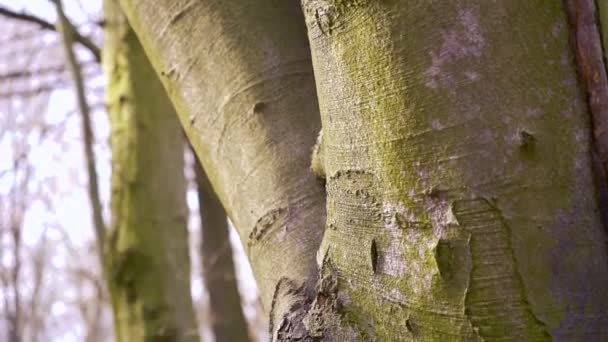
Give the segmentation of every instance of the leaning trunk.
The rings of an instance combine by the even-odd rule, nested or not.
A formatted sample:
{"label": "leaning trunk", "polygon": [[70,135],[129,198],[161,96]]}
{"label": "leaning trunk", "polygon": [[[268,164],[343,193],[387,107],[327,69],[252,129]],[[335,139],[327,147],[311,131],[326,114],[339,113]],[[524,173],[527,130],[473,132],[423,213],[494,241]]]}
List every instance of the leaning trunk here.
{"label": "leaning trunk", "polygon": [[608,264],[605,241],[595,200],[590,163],[590,123],[587,103],[577,79],[565,10],[559,1],[336,1],[304,0],[324,133],[319,158],[327,176],[327,228],[318,259],[323,275],[317,298],[306,320],[310,335],[341,340],[419,340],[432,341],[465,340],[608,340]]}
{"label": "leaning trunk", "polygon": [[105,252],[105,264],[107,281],[114,313],[115,334],[117,341],[197,341],[198,337],[190,291],[190,264],[188,252],[186,189],[183,158],[184,140],[174,109],[137,39],[114,0],[107,0],[104,5],[105,19],[104,69],[108,78],[107,95],[111,126],[112,170],[112,223]]}
{"label": "leaning trunk", "polygon": [[275,330],[294,306],[301,306],[313,289],[316,273],[314,258],[322,235],[325,213],[323,188],[309,169],[311,148],[320,125],[309,50],[301,8],[297,2],[268,0],[254,1],[139,1],[121,0],[122,5],[178,111],[181,122],[218,196],[240,235],[260,289],[262,304],[271,317],[271,330]]}
{"label": "leaning trunk", "polygon": [[232,341],[236,342],[249,341],[247,325],[243,312],[238,287],[234,264],[227,217],[223,208],[209,182],[200,163],[196,159],[195,168],[201,223],[201,242],[200,249],[202,261],[203,280],[209,296],[210,324],[216,341]]}

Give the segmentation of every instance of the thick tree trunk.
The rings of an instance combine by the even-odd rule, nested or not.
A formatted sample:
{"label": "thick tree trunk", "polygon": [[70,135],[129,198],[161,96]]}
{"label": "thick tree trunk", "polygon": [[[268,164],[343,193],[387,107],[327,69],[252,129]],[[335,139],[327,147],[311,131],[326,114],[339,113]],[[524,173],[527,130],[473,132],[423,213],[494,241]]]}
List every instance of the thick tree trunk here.
{"label": "thick tree trunk", "polygon": [[196,160],[195,169],[198,192],[202,236],[200,248],[202,262],[203,280],[209,296],[209,309],[211,320],[211,326],[216,342],[231,341],[236,342],[249,341],[247,325],[244,315],[236,277],[231,244],[229,236],[229,229],[225,212],[209,182],[200,163]]}
{"label": "thick tree trunk", "polygon": [[105,253],[106,275],[114,313],[114,321],[117,341],[198,341],[198,334],[190,293],[190,264],[188,251],[186,191],[183,156],[184,140],[174,109],[137,39],[115,0],[105,0],[104,7],[106,23],[103,53],[104,69],[108,78],[107,95],[111,126],[112,170],[112,192],[111,205],[113,218]]}
{"label": "thick tree trunk", "polygon": [[605,241],[597,209],[590,167],[590,129],[588,107],[577,80],[565,11],[560,1],[339,1],[303,0],[318,88],[323,129],[322,160],[327,179],[327,228],[318,258],[323,270],[320,292],[306,320],[310,335],[339,340],[530,340],[608,340],[608,264]]}
{"label": "thick tree trunk", "polygon": [[310,152],[320,125],[309,50],[301,8],[296,1],[252,0],[222,1],[141,1],[121,0],[123,7],[177,109],[184,128],[202,163],[212,185],[241,237],[258,283],[264,308],[271,313],[271,330],[276,330],[284,317],[312,293],[316,274],[315,255],[322,235],[325,218],[324,189],[310,170]]}

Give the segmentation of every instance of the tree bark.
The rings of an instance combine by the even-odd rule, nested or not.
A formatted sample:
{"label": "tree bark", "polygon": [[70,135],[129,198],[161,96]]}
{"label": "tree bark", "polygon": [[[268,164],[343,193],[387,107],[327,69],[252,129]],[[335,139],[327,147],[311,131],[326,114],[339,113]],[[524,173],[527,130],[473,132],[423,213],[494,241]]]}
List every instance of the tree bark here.
{"label": "tree bark", "polygon": [[249,341],[247,325],[243,312],[236,276],[226,214],[211,186],[197,158],[194,166],[196,175],[201,223],[201,241],[200,250],[202,261],[203,280],[209,296],[209,309],[211,320],[211,327],[216,341]]}
{"label": "tree bark", "polygon": [[275,331],[289,314],[312,294],[317,272],[314,259],[321,237],[325,220],[324,188],[310,170],[310,152],[320,125],[309,50],[301,8],[297,2],[265,0],[211,1],[138,1],[122,0],[121,4],[177,109],[180,119],[213,187],[236,228],[243,242],[259,287],[263,306],[270,313],[271,331]]}
{"label": "tree bark", "polygon": [[106,274],[114,315],[116,341],[198,341],[198,332],[190,292],[190,263],[188,250],[186,190],[183,155],[184,139],[173,107],[145,54],[115,0],[105,0],[104,13],[106,17],[105,40],[103,51],[104,70],[107,76],[107,99],[111,125],[110,142],[112,150],[111,208],[113,217],[105,254]]}
{"label": "tree bark", "polygon": [[605,239],[595,201],[590,162],[591,130],[587,103],[577,81],[565,10],[560,1],[369,1],[303,0],[313,58],[323,128],[322,159],[327,179],[327,228],[317,259],[323,270],[318,295],[306,319],[309,336],[331,340],[590,340],[608,340],[608,264]]}
{"label": "tree bark", "polygon": [[595,2],[597,6],[597,8],[599,15],[599,22],[598,22],[601,32],[603,46],[604,54],[604,61],[608,61],[608,2],[599,0]]}

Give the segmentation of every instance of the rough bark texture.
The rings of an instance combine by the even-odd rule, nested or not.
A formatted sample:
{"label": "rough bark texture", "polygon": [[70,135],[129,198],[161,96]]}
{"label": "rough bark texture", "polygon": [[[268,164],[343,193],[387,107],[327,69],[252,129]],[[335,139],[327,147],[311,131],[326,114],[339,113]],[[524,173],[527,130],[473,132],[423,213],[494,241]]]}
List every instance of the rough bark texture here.
{"label": "rough bark texture", "polygon": [[211,186],[201,166],[197,159],[195,169],[198,192],[202,238],[200,248],[202,259],[203,280],[209,295],[209,309],[211,320],[210,324],[216,341],[232,341],[236,342],[249,341],[247,325],[242,308],[235,271],[226,213]]}
{"label": "rough bark texture", "polygon": [[301,8],[296,1],[255,0],[219,1],[139,1],[121,0],[122,5],[178,111],[182,124],[217,194],[240,235],[260,289],[263,307],[270,313],[271,330],[275,332],[283,323],[285,314],[302,305],[315,282],[316,268],[314,257],[320,241],[325,220],[324,190],[309,168],[310,152],[320,125],[309,50]]}
{"label": "rough bark texture", "polygon": [[183,154],[184,146],[183,135],[173,107],[136,37],[115,0],[105,0],[104,11],[106,17],[105,42],[103,51],[104,69],[108,79],[107,97],[111,126],[112,168],[111,193],[112,224],[105,252],[106,274],[114,315],[116,341],[198,341],[198,335],[190,292],[190,264],[188,252],[186,189]]}
{"label": "rough bark texture", "polygon": [[312,52],[323,127],[321,158],[327,179],[327,228],[317,261],[323,268],[317,297],[305,320],[309,336],[329,340],[413,340],[434,341],[467,340],[576,340],[599,341],[608,339],[608,260],[591,176],[589,115],[585,96],[577,82],[574,55],[569,45],[566,11],[560,1],[427,1],[303,0]]}

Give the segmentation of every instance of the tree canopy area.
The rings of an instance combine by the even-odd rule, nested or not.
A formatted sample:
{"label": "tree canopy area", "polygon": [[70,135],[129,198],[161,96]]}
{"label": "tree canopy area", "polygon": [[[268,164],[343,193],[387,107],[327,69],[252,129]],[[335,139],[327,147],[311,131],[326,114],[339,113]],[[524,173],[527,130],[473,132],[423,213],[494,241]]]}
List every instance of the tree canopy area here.
{"label": "tree canopy area", "polygon": [[[0,143],[9,145],[0,187],[1,278],[0,331],[9,342],[60,339],[40,310],[66,302],[44,278],[53,264],[44,260],[58,245],[43,228],[35,243],[28,242],[29,213],[40,196],[57,219],[82,214],[58,212],[58,194],[69,183],[64,179],[43,192],[32,190],[45,184],[35,173],[52,167],[33,152],[50,130],[54,140],[66,144],[65,128],[58,129],[32,106],[48,107],[55,92],[69,86],[78,135],[79,165],[89,240],[88,250],[74,246],[75,260],[65,259],[60,274],[85,273],[95,292],[71,296],[81,310],[74,340],[92,341],[608,341],[608,0],[465,0],[443,1],[411,0],[231,0],[105,0],[89,13],[79,1],[40,0],[54,16],[47,18],[28,7],[0,6],[7,44],[22,45],[11,54],[27,64],[1,61],[0,87]],[[44,42],[47,59],[33,61],[27,50]],[[71,280],[64,285],[73,290],[86,288]],[[107,136],[107,146],[100,146],[97,135]],[[71,230],[56,224],[69,239]],[[80,258],[89,260],[75,272]]]}

